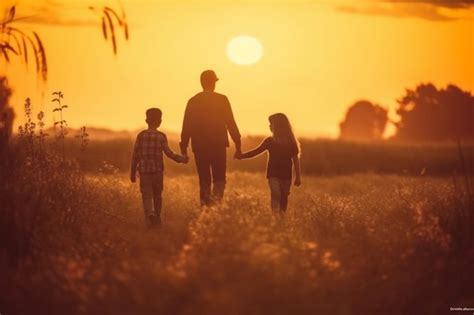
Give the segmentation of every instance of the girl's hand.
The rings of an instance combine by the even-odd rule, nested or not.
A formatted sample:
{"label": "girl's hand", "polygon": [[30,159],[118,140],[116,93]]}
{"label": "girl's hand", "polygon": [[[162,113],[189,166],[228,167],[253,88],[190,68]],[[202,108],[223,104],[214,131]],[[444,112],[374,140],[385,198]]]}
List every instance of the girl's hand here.
{"label": "girl's hand", "polygon": [[294,184],[295,186],[299,187],[301,184],[301,177],[300,179],[299,177],[295,179]]}
{"label": "girl's hand", "polygon": [[243,159],[242,158],[242,152],[240,151],[236,151],[234,155],[234,159],[239,160]]}

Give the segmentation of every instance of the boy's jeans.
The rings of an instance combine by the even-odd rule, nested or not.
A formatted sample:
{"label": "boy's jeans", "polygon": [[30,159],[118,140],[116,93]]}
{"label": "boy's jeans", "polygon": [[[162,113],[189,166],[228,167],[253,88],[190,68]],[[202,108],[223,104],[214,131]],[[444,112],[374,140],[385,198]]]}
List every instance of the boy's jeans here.
{"label": "boy's jeans", "polygon": [[290,193],[291,179],[282,179],[274,177],[270,177],[268,180],[271,193],[271,207],[273,211],[286,211],[288,203],[288,197]]}
{"label": "boy's jeans", "polygon": [[163,180],[163,172],[157,172],[155,173],[150,173],[140,174],[140,191],[141,191],[144,210],[146,216],[155,215],[159,217],[161,214],[162,202]]}

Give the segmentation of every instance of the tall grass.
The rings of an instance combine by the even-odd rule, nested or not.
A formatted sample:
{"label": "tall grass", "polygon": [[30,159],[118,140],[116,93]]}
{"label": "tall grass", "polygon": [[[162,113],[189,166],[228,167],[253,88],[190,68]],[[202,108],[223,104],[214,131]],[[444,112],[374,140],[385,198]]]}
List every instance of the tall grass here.
{"label": "tall grass", "polygon": [[117,174],[108,179],[98,175],[85,178],[77,199],[62,199],[63,205],[83,214],[74,221],[48,221],[63,227],[51,226],[44,230],[55,242],[34,244],[39,251],[34,260],[28,260],[15,272],[6,272],[1,293],[5,312],[27,313],[35,309],[48,309],[50,313],[177,314],[313,314],[317,312],[341,314],[377,314],[389,308],[392,313],[444,313],[452,305],[470,305],[472,294],[471,284],[474,279],[470,271],[474,258],[472,246],[459,250],[455,233],[459,227],[449,225],[450,220],[458,214],[457,196],[451,183],[444,179],[370,175],[324,178],[306,178],[303,188],[292,192],[289,211],[284,218],[274,217],[270,213],[267,187],[261,174],[237,173],[230,174],[226,201],[218,207],[199,209],[195,176],[166,177],[164,194],[163,227],[159,230],[145,230],[138,189]]}
{"label": "tall grass", "polygon": [[367,174],[336,176],[303,177],[303,187],[292,189],[289,211],[282,217],[274,217],[269,208],[269,194],[264,175],[259,172],[230,172],[225,200],[220,206],[200,208],[198,204],[198,183],[195,175],[176,174],[169,168],[165,180],[163,223],[162,229],[145,230],[138,186],[131,184],[117,168],[106,163],[97,172],[84,172],[77,162],[63,155],[59,140],[45,141],[43,114],[34,118],[28,101],[25,107],[27,118],[17,140],[1,158],[0,215],[0,308],[4,314],[27,314],[44,310],[51,314],[307,314],[321,313],[342,314],[392,314],[447,313],[450,307],[472,305],[474,275],[471,271],[474,258],[472,231],[472,204],[458,177],[441,177]]}

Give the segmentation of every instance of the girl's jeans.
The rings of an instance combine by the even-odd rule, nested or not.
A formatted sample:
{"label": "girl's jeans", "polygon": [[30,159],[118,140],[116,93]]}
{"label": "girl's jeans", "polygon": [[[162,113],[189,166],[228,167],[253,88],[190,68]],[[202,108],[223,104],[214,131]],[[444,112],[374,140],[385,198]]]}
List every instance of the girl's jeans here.
{"label": "girl's jeans", "polygon": [[271,193],[271,207],[273,211],[286,211],[288,203],[288,197],[290,193],[291,179],[282,179],[274,177],[270,177],[268,180]]}

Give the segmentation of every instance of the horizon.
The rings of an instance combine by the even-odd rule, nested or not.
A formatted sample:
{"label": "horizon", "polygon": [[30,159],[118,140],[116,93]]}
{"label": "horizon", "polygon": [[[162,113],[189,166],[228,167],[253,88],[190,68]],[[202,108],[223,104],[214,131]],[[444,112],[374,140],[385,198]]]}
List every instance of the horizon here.
{"label": "horizon", "polygon": [[[472,6],[452,6],[439,2],[406,3],[370,1],[262,1],[223,2],[207,1],[200,3],[157,1],[125,1],[124,5],[130,24],[130,41],[126,42],[118,35],[118,55],[113,57],[110,45],[101,38],[99,21],[85,9],[87,1],[71,3],[61,0],[54,3],[25,1],[18,3],[18,11],[34,17],[22,22],[24,27],[38,31],[44,42],[48,56],[49,80],[43,89],[30,65],[28,73],[20,62],[16,61],[3,69],[14,91],[11,102],[17,114],[15,130],[23,121],[21,108],[26,97],[31,97],[34,111],[44,110],[47,123],[53,120],[49,94],[61,89],[70,108],[65,113],[67,122],[74,127],[93,125],[115,130],[134,130],[142,127],[145,108],[156,106],[164,111],[163,129],[179,133],[187,100],[201,90],[198,76],[203,69],[214,69],[220,79],[215,90],[228,96],[242,134],[268,134],[267,117],[274,112],[287,113],[298,136],[336,138],[339,134],[339,126],[349,106],[359,100],[367,99],[388,109],[390,118],[395,121],[396,99],[402,96],[406,88],[415,88],[417,84],[431,82],[441,89],[452,83],[467,91],[474,91],[474,27],[474,10]],[[251,36],[261,44],[264,53],[256,63],[243,65],[231,60],[226,52],[229,42],[242,34]],[[384,137],[393,135],[395,128],[389,123]]]}

